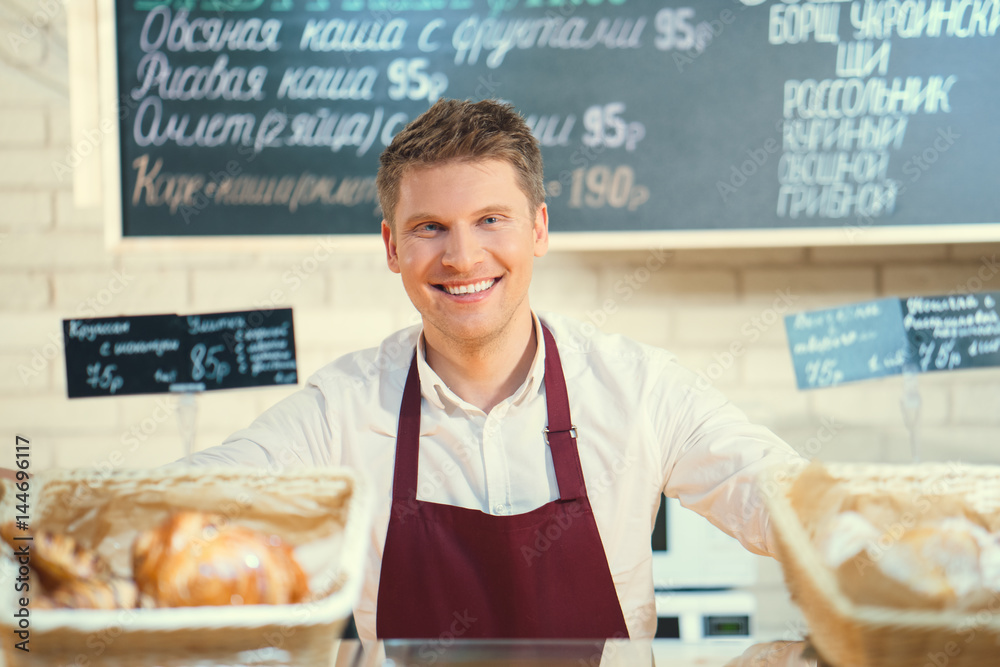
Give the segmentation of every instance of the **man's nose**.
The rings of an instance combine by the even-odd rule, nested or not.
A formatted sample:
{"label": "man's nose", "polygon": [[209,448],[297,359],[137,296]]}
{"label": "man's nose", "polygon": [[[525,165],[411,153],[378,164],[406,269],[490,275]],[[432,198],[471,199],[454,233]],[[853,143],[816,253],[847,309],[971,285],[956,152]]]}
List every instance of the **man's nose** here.
{"label": "man's nose", "polygon": [[456,224],[449,232],[442,262],[460,272],[466,272],[482,260],[483,254],[483,247],[474,230]]}

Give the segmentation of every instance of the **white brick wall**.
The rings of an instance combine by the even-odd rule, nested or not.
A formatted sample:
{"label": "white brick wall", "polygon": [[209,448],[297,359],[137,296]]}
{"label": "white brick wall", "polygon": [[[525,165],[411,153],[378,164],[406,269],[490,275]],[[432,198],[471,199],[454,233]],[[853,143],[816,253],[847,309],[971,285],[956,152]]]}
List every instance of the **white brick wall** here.
{"label": "white brick wall", "polygon": [[[32,438],[36,470],[52,466],[157,466],[183,455],[176,413],[163,418],[175,397],[66,400],[60,319],[93,310],[95,315],[245,309],[267,305],[294,306],[301,380],[339,354],[375,344],[394,329],[418,321],[397,276],[387,270],[383,252],[325,252],[330,239],[316,239],[324,253],[181,251],[107,253],[100,211],[74,208],[70,178],[57,176],[52,164],[65,160],[70,144],[65,58],[36,40],[11,53],[7,39],[0,43],[0,206],[0,422],[3,439],[18,433]],[[553,253],[537,262],[532,304],[591,321],[607,332],[624,334],[671,350],[691,369],[719,376],[712,381],[753,419],[765,424],[803,453],[828,461],[906,461],[910,454],[910,438],[899,411],[899,377],[810,392],[796,391],[786,343],[779,292],[791,295],[793,310],[820,308],[892,294],[945,293],[960,287],[1000,291],[1000,272],[993,271],[1000,244],[930,245],[890,247],[846,247]],[[923,459],[1000,463],[1000,369],[921,376],[922,410],[918,433]],[[211,446],[289,393],[287,388],[209,393],[197,399],[197,449]],[[794,629],[803,632],[775,563],[763,563],[758,586],[761,636],[779,638]],[[11,465],[11,448],[0,446],[0,465]],[[64,17],[55,16],[48,32],[60,35]],[[725,357],[733,343],[741,345],[740,355]],[[20,27],[0,24],[2,35]],[[833,437],[820,437],[832,424]]]}
{"label": "white brick wall", "polygon": [[8,235],[0,245],[0,266],[4,270],[42,270],[55,273],[60,271],[101,268],[112,268],[116,259],[105,251],[102,235],[95,233],[58,232],[40,233],[26,231],[8,230]]}
{"label": "white brick wall", "polygon": [[49,306],[51,301],[48,275],[35,273],[0,273],[0,294],[4,295],[5,302],[13,310],[37,310]]}
{"label": "white brick wall", "polygon": [[887,265],[882,271],[882,290],[887,295],[942,294],[955,292],[1000,291],[1000,272],[996,272],[978,259],[959,263],[941,263],[919,266]]}
{"label": "white brick wall", "polygon": [[40,190],[36,191],[20,189],[2,191],[3,205],[0,209],[0,221],[6,229],[17,231],[36,231],[43,230],[51,226],[53,221],[52,192],[47,190]]}
{"label": "white brick wall", "polygon": [[809,252],[809,259],[816,264],[859,265],[869,265],[875,263],[883,263],[889,261],[899,263],[925,263],[943,260],[948,256],[948,245],[902,245],[900,246],[837,246],[813,248]]}
{"label": "white brick wall", "polygon": [[0,146],[0,187],[8,188],[17,187],[64,187],[71,181],[68,175],[59,173],[57,165],[65,162],[67,151],[43,146],[33,148]]}
{"label": "white brick wall", "polygon": [[11,146],[19,147],[44,146],[46,141],[46,120],[44,109],[18,108],[10,109],[0,107],[0,146],[6,147]]}
{"label": "white brick wall", "polygon": [[122,314],[148,314],[180,312],[187,309],[189,273],[181,270],[140,272],[134,269],[115,269],[101,271],[70,271],[58,273],[54,276],[55,307],[74,317],[104,317]]}
{"label": "white brick wall", "polygon": [[52,391],[52,374],[47,365],[37,372],[32,368],[31,355],[20,353],[14,353],[0,352],[0,395],[40,394]]}
{"label": "white brick wall", "polygon": [[837,304],[870,298],[876,293],[876,268],[871,265],[845,268],[825,267],[801,266],[774,268],[751,268],[743,272],[743,284],[747,300],[771,302],[777,292],[788,292],[795,297],[809,297],[810,307],[822,303]]}
{"label": "white brick wall", "polygon": [[73,192],[70,188],[57,191],[55,199],[55,220],[58,227],[67,231],[103,231],[103,222],[100,209],[96,208],[76,208],[73,199]]}

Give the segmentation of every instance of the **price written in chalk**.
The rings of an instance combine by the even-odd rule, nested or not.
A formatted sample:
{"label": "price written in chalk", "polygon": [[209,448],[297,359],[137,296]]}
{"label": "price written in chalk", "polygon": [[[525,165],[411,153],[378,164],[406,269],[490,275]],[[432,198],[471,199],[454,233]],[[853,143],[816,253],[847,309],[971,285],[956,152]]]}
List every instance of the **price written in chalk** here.
{"label": "price written in chalk", "polygon": [[391,84],[388,90],[389,97],[393,100],[426,100],[430,103],[435,102],[448,89],[448,76],[442,72],[426,72],[430,62],[425,58],[398,58],[390,62],[387,69],[387,76]]}
{"label": "price written in chalk", "polygon": [[[572,208],[582,208],[599,209],[607,206],[618,209],[626,208],[630,211],[634,211],[649,200],[649,187],[635,183],[635,171],[631,166],[622,165],[613,169],[606,165],[596,165],[589,168],[581,168],[572,170],[568,205]],[[561,193],[561,185],[558,181],[550,184],[549,194],[556,196]]]}
{"label": "price written in chalk", "polygon": [[626,104],[619,102],[602,105],[595,105],[588,108],[583,114],[583,122],[587,131],[582,140],[584,145],[593,148],[600,147],[614,149],[623,147],[630,152],[634,151],[641,140],[645,137],[646,131],[645,125],[638,121],[626,121],[623,117],[626,111]]}
{"label": "price written in chalk", "polygon": [[192,368],[191,377],[196,383],[205,380],[212,381],[221,384],[223,379],[230,374],[230,366],[227,362],[219,360],[216,356],[225,349],[225,345],[216,345],[209,347],[202,343],[193,346],[191,353]]}
{"label": "price written in chalk", "polygon": [[110,364],[104,366],[99,362],[87,365],[86,369],[87,377],[86,382],[91,388],[106,390],[111,394],[115,394],[120,389],[124,386],[124,378],[115,374],[118,365]]}
{"label": "price written in chalk", "polygon": [[962,366],[962,355],[955,349],[956,341],[952,339],[941,342],[939,347],[934,341],[919,344],[918,352],[921,370],[926,371],[932,368],[938,370],[950,370]]}
{"label": "price written in chalk", "polygon": [[833,359],[822,359],[807,362],[805,366],[806,378],[808,387],[828,387],[838,384],[844,380],[844,373],[837,368],[837,360]]}

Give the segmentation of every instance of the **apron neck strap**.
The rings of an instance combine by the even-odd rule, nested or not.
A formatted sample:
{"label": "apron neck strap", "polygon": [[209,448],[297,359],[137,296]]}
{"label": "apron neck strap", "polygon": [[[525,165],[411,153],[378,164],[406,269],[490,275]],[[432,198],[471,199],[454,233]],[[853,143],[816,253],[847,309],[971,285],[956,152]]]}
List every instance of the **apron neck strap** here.
{"label": "apron neck strap", "polygon": [[544,382],[546,394],[548,425],[543,431],[546,442],[550,448],[561,500],[568,501],[587,496],[576,441],[577,431],[572,422],[564,374],[557,346],[551,333],[543,324],[542,329],[545,348],[545,363]]}
{"label": "apron neck strap", "polygon": [[393,498],[408,501],[415,501],[418,465],[421,395],[417,359],[418,352],[415,348],[404,387],[397,431],[395,454],[393,488]]}
{"label": "apron neck strap", "polygon": [[[542,328],[545,353],[544,383],[546,394],[548,425],[543,431],[543,436],[551,451],[561,501],[570,501],[586,497],[586,489],[576,443],[576,429],[572,423],[565,380],[557,347],[552,335],[543,323]],[[415,502],[418,466],[421,397],[419,377],[415,350],[405,382],[398,425],[393,480],[393,499]]]}

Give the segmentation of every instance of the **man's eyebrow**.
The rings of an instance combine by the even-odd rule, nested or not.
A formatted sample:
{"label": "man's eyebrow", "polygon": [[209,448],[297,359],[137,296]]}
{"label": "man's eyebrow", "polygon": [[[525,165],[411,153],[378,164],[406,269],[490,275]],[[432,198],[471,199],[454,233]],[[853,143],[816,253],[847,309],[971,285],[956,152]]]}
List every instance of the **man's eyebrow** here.
{"label": "man's eyebrow", "polygon": [[[506,215],[510,215],[515,209],[509,205],[497,203],[486,206],[472,213],[472,217],[479,217],[488,213],[498,213]],[[438,219],[439,216],[429,212],[421,212],[408,217],[403,221],[403,225],[409,225],[420,222]]]}
{"label": "man's eyebrow", "polygon": [[416,222],[425,221],[435,218],[434,214],[428,213],[419,213],[406,218],[403,222],[404,225],[409,225]]}
{"label": "man's eyebrow", "polygon": [[506,204],[501,204],[497,203],[484,207],[473,213],[473,216],[478,217],[488,213],[500,213],[506,215],[511,215],[514,210],[514,208]]}

